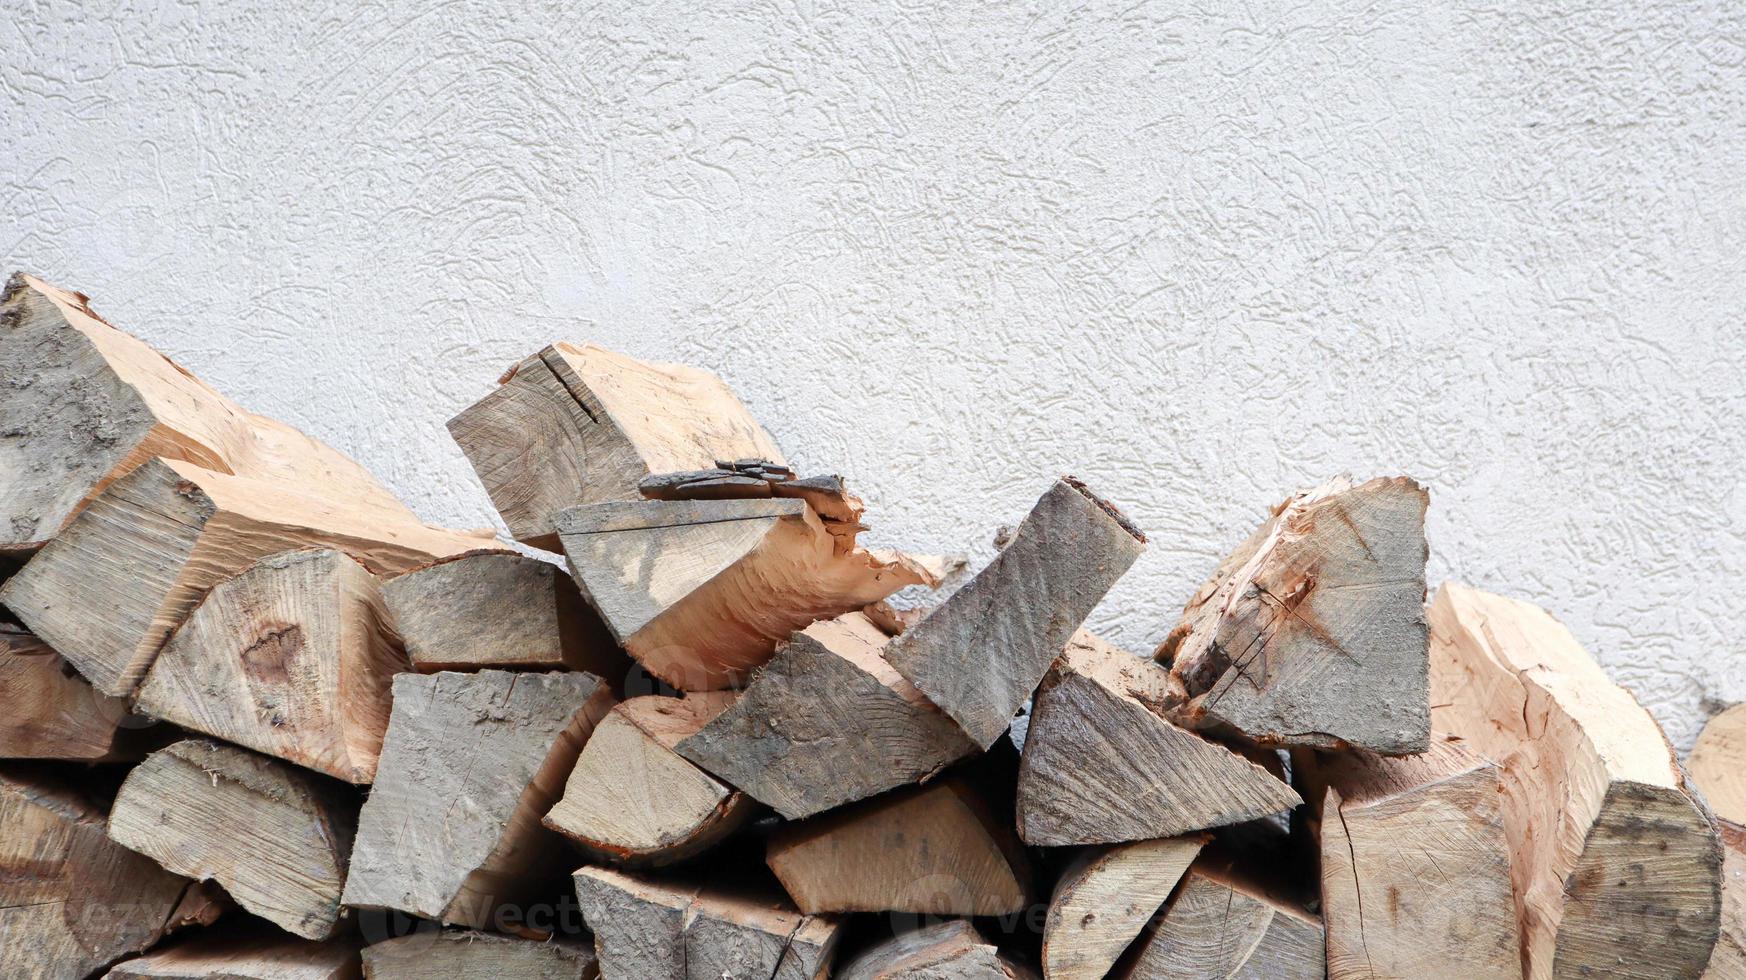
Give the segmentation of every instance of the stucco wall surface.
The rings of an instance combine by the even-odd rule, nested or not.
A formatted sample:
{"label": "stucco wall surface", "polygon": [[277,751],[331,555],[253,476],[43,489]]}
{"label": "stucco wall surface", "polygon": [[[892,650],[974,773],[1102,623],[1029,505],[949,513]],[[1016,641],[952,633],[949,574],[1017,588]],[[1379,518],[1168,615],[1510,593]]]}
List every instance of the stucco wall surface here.
{"label": "stucco wall surface", "polygon": [[1415,474],[1432,486],[1433,579],[1453,577],[1548,604],[1687,746],[1710,700],[1746,697],[1746,7],[1728,2],[1178,3],[468,2],[80,3],[11,0],[0,23],[0,248],[6,262],[91,293],[98,309],[253,408],[284,418],[358,456],[433,521],[478,527],[496,518],[442,423],[519,357],[554,339],[593,340],[637,355],[707,364],[729,379],[803,469],[842,472],[870,502],[876,543],[989,557],[996,526],[1016,520],[1054,474],[1072,471],[1125,506],[1154,542],[1093,622],[1136,652],[1161,639],[1193,586],[1284,492],[1338,472]]}

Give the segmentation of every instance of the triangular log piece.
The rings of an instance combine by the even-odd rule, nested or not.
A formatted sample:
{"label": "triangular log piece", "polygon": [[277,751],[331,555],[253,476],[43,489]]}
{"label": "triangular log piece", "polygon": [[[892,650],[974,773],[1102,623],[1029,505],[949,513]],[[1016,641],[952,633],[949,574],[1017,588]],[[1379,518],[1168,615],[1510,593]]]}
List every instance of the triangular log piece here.
{"label": "triangular log piece", "polygon": [[318,942],[264,931],[214,932],[196,935],[119,964],[106,973],[104,980],[354,980],[359,974],[359,952],[356,940],[340,939]]}
{"label": "triangular log piece", "polygon": [[927,700],[880,655],[890,637],[859,610],[813,624],[793,636],[757,674],[739,700],[677,748],[682,755],[791,819],[800,819],[898,787],[922,781],[977,750],[955,723]]}
{"label": "triangular log piece", "polygon": [[564,511],[555,518],[576,581],[626,650],[652,674],[682,690],[711,690],[740,685],[794,630],[875,602],[908,585],[937,584],[930,572],[907,557],[842,547],[803,501],[785,499],[597,503]]}
{"label": "triangular log piece", "polygon": [[1205,843],[1203,835],[1132,842],[1088,850],[1070,864],[1056,884],[1044,926],[1042,961],[1047,980],[1102,980],[1168,898]]}
{"label": "triangular log piece", "polygon": [[1000,737],[1074,632],[1117,579],[1132,565],[1144,548],[1145,537],[1114,508],[1073,478],[1062,478],[1043,495],[996,558],[932,612],[888,645],[884,656],[931,701],[953,718],[979,747],[986,748]]}
{"label": "triangular log piece", "polygon": [[1226,559],[1187,604],[1180,623],[1159,651],[1181,686],[1182,710],[1189,722],[1223,724],[1263,744],[1328,748],[1350,746],[1391,755],[1424,752],[1429,736],[1424,615],[1426,546],[1423,527],[1429,494],[1409,477],[1379,478],[1356,486],[1344,477],[1290,498],[1235,552]]}
{"label": "triangular log piece", "polygon": [[1080,631],[1046,676],[1036,696],[1019,772],[1017,824],[1021,837],[1032,846],[1055,846],[1151,839],[1249,820],[1286,810],[1301,802],[1297,793],[1270,772],[1234,751],[1169,722],[1160,710],[1169,679],[1164,669]]}
{"label": "triangular log piece", "polygon": [[277,760],[205,739],[188,739],[155,752],[126,776],[110,813],[109,835],[115,842],[151,858],[170,871],[196,879],[215,881],[245,909],[305,939],[322,940],[333,937],[343,915],[339,905],[358,806],[341,787]]}
{"label": "triangular log piece", "polygon": [[1746,823],[1746,703],[1728,708],[1709,720],[1702,731],[1690,755],[1688,765],[1691,780],[1701,792],[1717,817],[1739,824]]}
{"label": "triangular log piece", "polygon": [[1671,749],[1652,717],[1593,661],[1564,626],[1537,606],[1450,583],[1440,589],[1430,608],[1433,723],[1437,729],[1463,738],[1470,749],[1502,765],[1503,813],[1528,977],[1533,980],[1557,976],[1662,977],[1696,975],[1708,960],[1718,932],[1721,853],[1716,831],[1706,807],[1689,793]]}
{"label": "triangular log piece", "polygon": [[364,980],[550,980],[598,980],[600,974],[592,945],[585,941],[562,939],[538,941],[473,930],[422,931],[372,944],[363,950]]}
{"label": "triangular log piece", "polygon": [[1330,980],[1382,977],[1413,977],[1435,980],[1518,976],[1521,967],[1518,925],[1510,882],[1509,849],[1504,829],[1498,766],[1464,749],[1461,741],[1434,731],[1428,754],[1395,758],[1356,752],[1299,752],[1294,768],[1319,814],[1322,893]]}
{"label": "triangular log piece", "polygon": [[738,829],[758,809],[750,798],[699,769],[674,751],[674,746],[697,731],[732,700],[731,692],[716,692],[679,699],[661,696],[635,697],[616,706],[594,730],[567,781],[564,796],[545,817],[545,825],[580,842],[606,862],[634,866],[659,866],[678,862],[702,853]]}
{"label": "triangular log piece", "polygon": [[414,669],[424,672],[514,668],[549,670],[586,670],[614,683],[624,675],[630,663],[561,565],[509,551],[482,551],[446,558],[386,581],[382,591]]}
{"label": "triangular log piece", "polygon": [[400,674],[393,683],[393,709],[374,786],[359,818],[359,831],[343,901],[347,906],[396,910],[446,923],[485,928],[493,924],[497,908],[543,901],[563,893],[564,839],[540,826],[540,820],[561,795],[564,783],[590,733],[614,703],[609,687],[591,674],[483,671],[476,673]]}
{"label": "triangular log piece", "polygon": [[139,690],[135,703],[141,711],[192,730],[260,751],[354,784],[372,782],[388,720],[391,678],[408,666],[386,617],[376,577],[344,553],[332,550],[299,550],[263,557],[245,571],[214,586],[168,639]]}
{"label": "triangular log piece", "polygon": [[0,623],[0,703],[6,707],[0,714],[0,759],[55,759],[86,762],[128,761],[143,757],[158,739],[146,720],[133,715],[126,700],[100,694],[47,645],[21,627]]}
{"label": "triangular log piece", "polygon": [[1703,976],[1704,980],[1746,980],[1746,828],[1725,820],[1719,820],[1723,845],[1723,879],[1720,935]]}
{"label": "triangular log piece", "polygon": [[478,537],[414,525],[385,524],[375,512],[355,508],[344,497],[321,499],[286,490],[285,486],[208,471],[181,461],[154,459],[109,485],[47,546],[0,589],[0,601],[79,670],[101,693],[130,696],[170,634],[208,589],[270,554],[305,547],[329,547],[344,551],[373,572],[387,575],[426,563],[433,557],[477,548]]}
{"label": "triangular log piece", "polygon": [[553,514],[574,504],[639,499],[638,484],[649,474],[702,469],[719,461],[749,457],[783,463],[774,442],[719,377],[697,368],[645,362],[595,346],[557,343],[522,361],[501,379],[498,388],[447,423],[514,538],[549,549],[555,548]]}
{"label": "triangular log piece", "polygon": [[1022,910],[1028,903],[1030,868],[1022,844],[962,777],[952,777],[927,786],[902,790],[780,829],[768,842],[767,863],[800,909],[808,913],[892,911],[942,915],[1005,915]]}
{"label": "triangular log piece", "polygon": [[860,953],[836,973],[837,980],[1035,980],[1035,972],[1003,955],[995,946],[987,942],[968,921],[950,920],[897,935]]}
{"label": "triangular log piece", "polygon": [[1207,851],[1190,869],[1165,911],[1117,974],[1123,980],[1190,980],[1236,978],[1243,980],[1320,980],[1325,976],[1324,943],[1321,920],[1300,905],[1272,889],[1261,877],[1234,865],[1230,859]]}

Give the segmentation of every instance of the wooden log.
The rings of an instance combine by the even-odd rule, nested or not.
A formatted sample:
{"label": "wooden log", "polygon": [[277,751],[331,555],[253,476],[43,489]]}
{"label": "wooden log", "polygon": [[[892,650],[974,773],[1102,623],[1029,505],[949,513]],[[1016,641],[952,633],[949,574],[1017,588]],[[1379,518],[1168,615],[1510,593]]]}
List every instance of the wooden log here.
{"label": "wooden log", "polygon": [[446,558],[386,581],[383,593],[414,668],[421,671],[497,669],[584,670],[613,682],[623,677],[630,663],[596,614],[582,598],[573,580],[560,565],[510,551],[482,550]]}
{"label": "wooden log", "polygon": [[425,980],[439,977],[445,980],[598,980],[600,975],[595,954],[589,943],[561,938],[544,942],[470,930],[424,931],[375,943],[363,949],[363,975],[366,980]]}
{"label": "wooden log", "polygon": [[1320,980],[1325,974],[1323,930],[1320,920],[1297,903],[1277,892],[1261,877],[1225,858],[1208,852],[1192,866],[1151,934],[1137,949],[1137,954],[1116,974],[1123,980],[1192,980],[1222,978],[1237,980]]}
{"label": "wooden log", "polygon": [[1720,848],[1710,814],[1687,790],[1673,754],[1658,726],[1630,694],[1612,683],[1563,626],[1539,607],[1450,583],[1442,586],[1430,608],[1433,723],[1502,765],[1503,811],[1527,974],[1533,980],[1557,976],[1659,977],[1696,975],[1708,960],[1717,936],[1720,899]]}
{"label": "wooden log", "polygon": [[1044,925],[1042,960],[1046,980],[1101,980],[1160,909],[1206,842],[1201,835],[1132,842],[1087,850],[1068,865],[1055,886]]}
{"label": "wooden log", "polygon": [[563,511],[555,519],[576,581],[625,649],[653,675],[682,690],[712,690],[740,685],[793,631],[882,599],[904,586],[937,583],[922,565],[903,556],[843,547],[802,500],[756,499],[592,504]]}
{"label": "wooden log", "polygon": [[1036,974],[1028,968],[1008,958],[981,936],[968,921],[948,920],[895,936],[860,953],[837,973],[837,980],[1034,980]]}
{"label": "wooden log", "polygon": [[7,707],[0,715],[0,759],[54,759],[85,762],[113,762],[142,758],[160,739],[147,720],[133,715],[125,700],[100,694],[47,645],[21,627],[0,623],[0,703]]}
{"label": "wooden log", "polygon": [[484,929],[492,924],[499,908],[543,901],[563,892],[562,869],[569,864],[562,838],[540,826],[540,818],[551,809],[592,730],[614,703],[608,686],[591,674],[484,671],[474,673],[400,674],[393,681],[393,708],[375,783],[359,818],[359,831],[343,901],[347,906],[397,910],[446,923]]}
{"label": "wooden log", "polygon": [[1145,537],[1114,508],[1071,477],[1058,480],[1039,500],[998,556],[972,579],[886,648],[885,658],[926,697],[956,721],[974,743],[985,749],[1001,736],[1072,635],[1112,585],[1132,565],[1144,547]]}
{"label": "wooden log", "polygon": [[769,840],[767,862],[797,906],[806,913],[891,911],[941,915],[1004,915],[1024,909],[1028,903],[1031,871],[1023,849],[1008,827],[963,777],[954,776],[924,787],[902,790],[779,829]]}
{"label": "wooden log", "polygon": [[638,483],[651,474],[707,468],[717,461],[753,457],[780,464],[783,460],[773,441],[719,377],[695,368],[644,362],[594,346],[557,343],[524,360],[499,379],[499,388],[449,421],[449,431],[468,458],[514,538],[555,551],[554,513],[578,504],[639,499]]}
{"label": "wooden log", "polygon": [[1723,860],[1722,909],[1720,919],[1720,934],[1703,977],[1707,980],[1746,980],[1746,828],[1725,820],[1720,820]]}
{"label": "wooden log", "polygon": [[1164,670],[1082,631],[1076,635],[1044,680],[1035,700],[1019,772],[1016,825],[1023,840],[1034,846],[1093,844],[1157,838],[1245,821],[1290,809],[1301,801],[1297,793],[1269,771],[1229,749],[1169,722],[1160,709],[1170,679]]}
{"label": "wooden log", "polygon": [[339,939],[319,942],[246,928],[241,931],[208,932],[115,965],[105,976],[105,980],[356,980],[359,976],[359,950],[355,940]]}
{"label": "wooden log", "polygon": [[1739,704],[1728,708],[1709,720],[1700,734],[1688,760],[1689,778],[1702,793],[1716,816],[1737,824],[1746,823],[1746,704]]}
{"label": "wooden log", "polygon": [[245,571],[214,585],[167,641],[139,689],[135,703],[140,710],[189,729],[250,748],[355,784],[372,782],[388,718],[392,676],[407,669],[407,660],[388,621],[375,575],[343,553],[325,548],[278,553],[258,560]]}
{"label": "wooden log", "polygon": [[1187,604],[1181,621],[1159,652],[1180,685],[1178,708],[1190,725],[1223,725],[1264,744],[1329,748],[1351,746],[1391,755],[1425,752],[1429,736],[1424,573],[1428,550],[1422,529],[1429,496],[1419,484],[1405,477],[1377,479],[1355,486],[1343,477],[1285,500],[1266,523],[1223,563]]}
{"label": "wooden log", "polygon": [[951,719],[929,702],[880,655],[890,637],[859,610],[813,624],[791,638],[755,676],[740,699],[677,747],[677,752],[791,819],[800,819],[898,787],[922,781],[978,750]]}
{"label": "wooden log", "polygon": [[576,840],[605,862],[630,866],[660,866],[685,860],[713,847],[744,824],[757,806],[743,793],[705,773],[675,752],[673,747],[702,727],[733,700],[729,691],[726,695],[696,695],[683,699],[655,696],[635,697],[616,706],[594,730],[567,781],[563,797],[544,818],[544,825]]}
{"label": "wooden log", "polygon": [[375,511],[356,509],[343,497],[320,500],[265,482],[205,470],[181,461],[158,459],[146,462],[108,486],[48,546],[0,588],[0,600],[106,695],[127,696],[133,692],[170,634],[207,590],[270,554],[301,547],[330,547],[343,551],[377,574],[396,572],[425,563],[433,557],[477,547],[478,537],[423,527],[384,523]]}
{"label": "wooden log", "polygon": [[1520,976],[1520,934],[1510,882],[1509,849],[1504,829],[1498,766],[1464,749],[1461,741],[1434,732],[1428,754],[1391,759],[1368,753],[1299,753],[1293,767],[1318,813],[1323,913],[1325,922],[1330,980],[1381,977],[1416,977],[1430,980]]}

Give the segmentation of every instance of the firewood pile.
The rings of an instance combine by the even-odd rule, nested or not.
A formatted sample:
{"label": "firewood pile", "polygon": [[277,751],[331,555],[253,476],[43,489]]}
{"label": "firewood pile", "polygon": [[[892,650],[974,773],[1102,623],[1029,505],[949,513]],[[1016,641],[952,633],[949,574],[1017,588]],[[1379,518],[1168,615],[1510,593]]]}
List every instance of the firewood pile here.
{"label": "firewood pile", "polygon": [[0,978],[590,978],[666,980],[1237,978],[1746,977],[1746,781],[1746,713],[1721,714],[1691,761],[1713,810],[1652,719],[1546,610],[1452,582],[1426,593],[1426,490],[1410,478],[1336,479],[1284,499],[1191,596],[1158,597],[1159,649],[1148,658],[1117,648],[1082,625],[1148,543],[1118,507],[1075,478],[1037,476],[1038,497],[985,567],[864,547],[865,505],[839,480],[791,461],[713,374],[559,342],[522,360],[448,424],[515,541],[427,526],[356,463],[290,427],[247,411],[93,312],[84,296],[18,274],[0,299],[0,890]]}

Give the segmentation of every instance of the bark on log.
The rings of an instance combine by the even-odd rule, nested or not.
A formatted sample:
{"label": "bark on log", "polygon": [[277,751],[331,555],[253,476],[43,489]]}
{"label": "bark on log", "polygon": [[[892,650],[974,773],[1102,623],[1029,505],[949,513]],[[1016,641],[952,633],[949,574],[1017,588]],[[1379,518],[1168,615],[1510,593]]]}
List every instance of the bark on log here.
{"label": "bark on log", "polygon": [[205,933],[119,964],[106,974],[104,980],[356,980],[360,975],[357,941],[343,938],[318,942],[271,933]]}
{"label": "bark on log", "polygon": [[372,944],[363,950],[364,980],[536,980],[597,980],[600,976],[596,956],[589,943],[569,940],[536,941],[471,930],[445,930],[420,932]]}
{"label": "bark on log", "polygon": [[1198,835],[1132,842],[1085,851],[1064,871],[1055,887],[1044,927],[1042,961],[1046,980],[1099,980],[1109,974],[1123,953],[1157,913],[1203,847],[1206,838]]}
{"label": "bark on log", "polygon": [[0,715],[0,759],[53,759],[87,762],[131,761],[141,758],[162,739],[146,720],[133,715],[126,701],[99,693],[47,645],[21,627],[0,623],[0,703],[6,707]]}
{"label": "bark on log", "polygon": [[1224,980],[1320,980],[1325,974],[1324,945],[1321,921],[1301,906],[1272,890],[1261,878],[1236,866],[1227,858],[1208,853],[1193,865],[1152,933],[1120,974],[1122,980]]}
{"label": "bark on log", "polygon": [[1035,980],[1035,972],[1011,960],[984,939],[968,921],[950,920],[898,935],[859,954],[838,973],[838,980]]}
{"label": "bark on log", "polygon": [[1704,980],[1746,980],[1746,827],[1720,820],[1723,855],[1722,911],[1719,937],[1704,975]]}
{"label": "bark on log", "polygon": [[1692,781],[1703,794],[1716,816],[1737,824],[1746,823],[1746,704],[1732,706],[1709,720],[1702,731],[1689,757],[1689,774]]}

